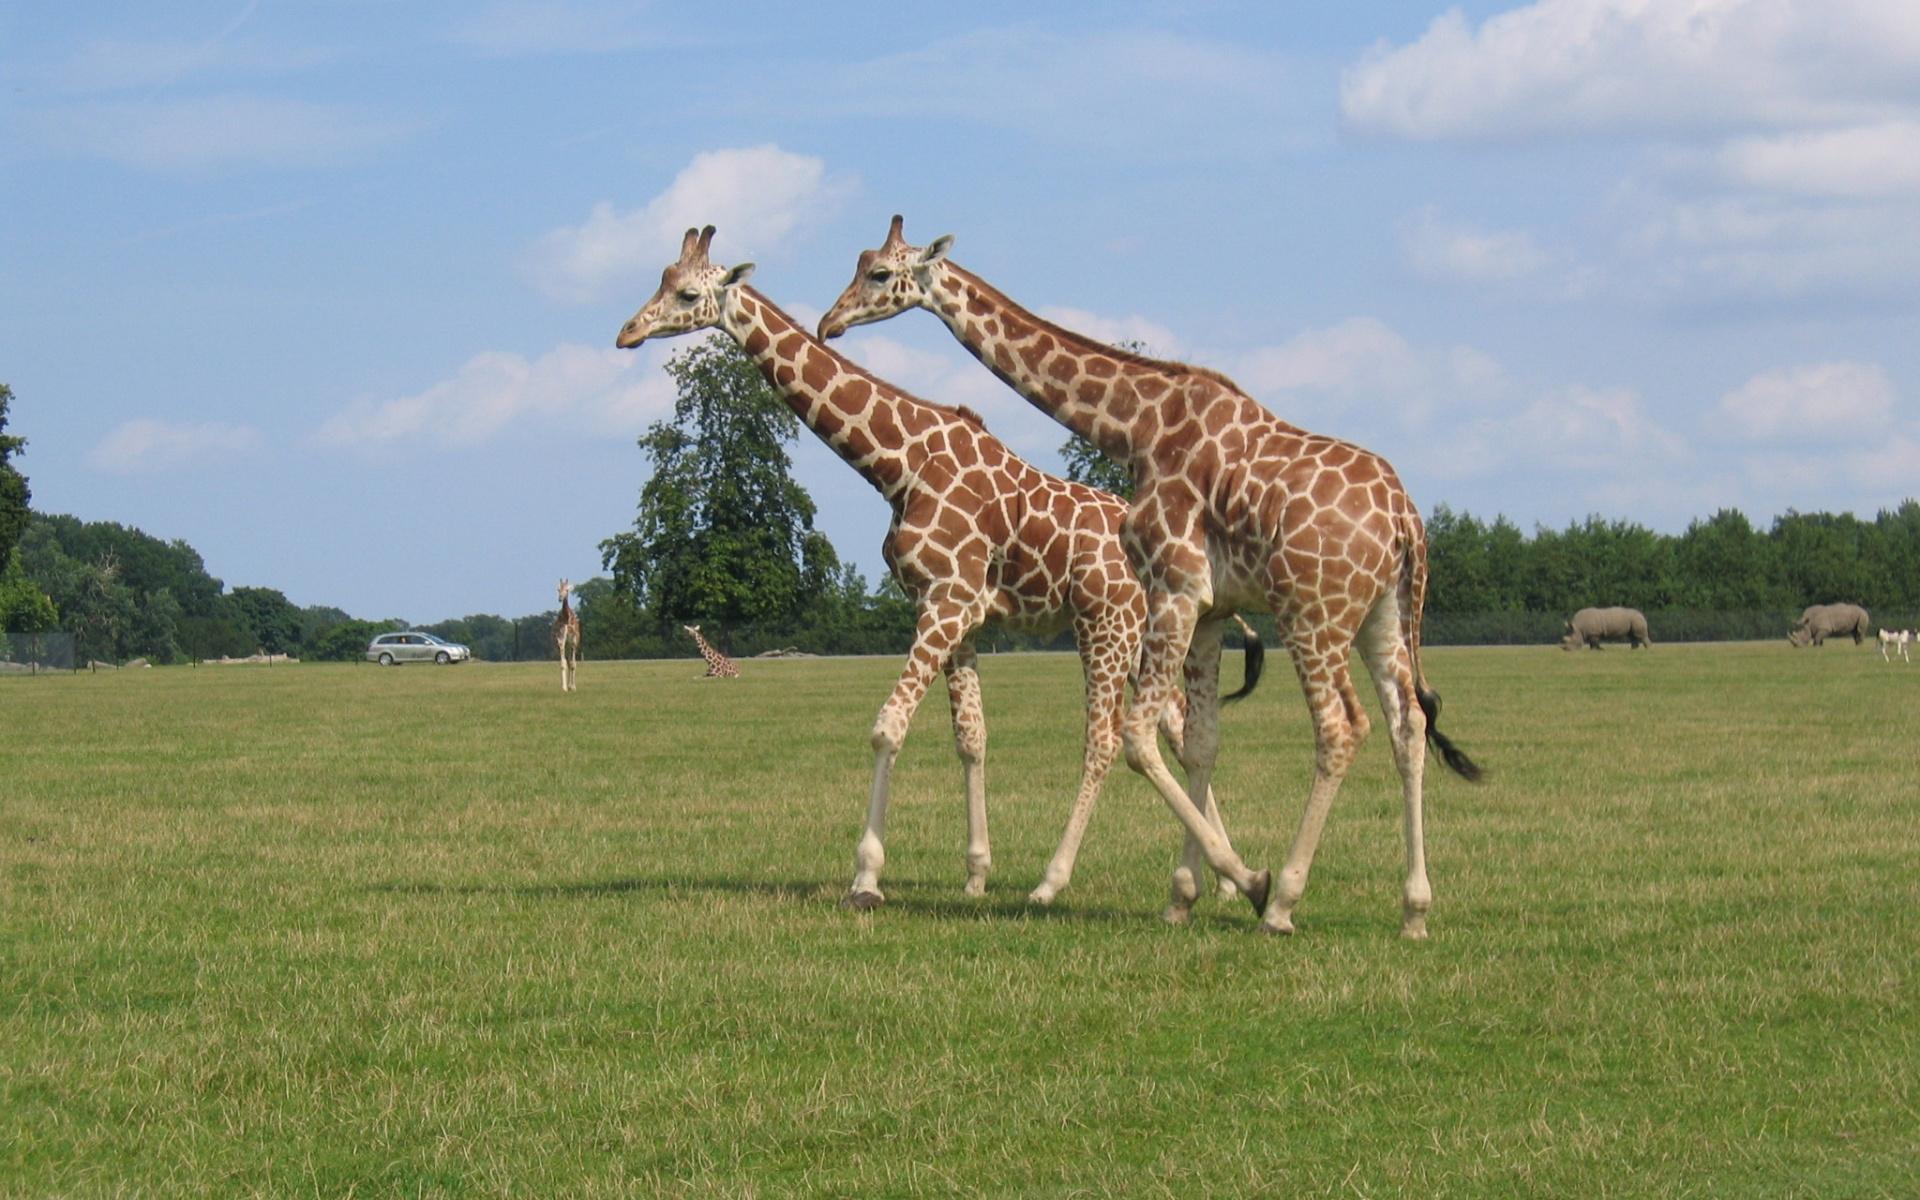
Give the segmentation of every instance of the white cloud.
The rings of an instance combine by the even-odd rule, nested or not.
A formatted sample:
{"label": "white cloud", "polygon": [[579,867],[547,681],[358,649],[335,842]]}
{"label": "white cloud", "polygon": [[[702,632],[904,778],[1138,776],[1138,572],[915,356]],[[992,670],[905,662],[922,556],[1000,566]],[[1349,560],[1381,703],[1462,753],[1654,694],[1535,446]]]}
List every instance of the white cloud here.
{"label": "white cloud", "polygon": [[127,421],[110,432],[89,452],[89,462],[97,469],[117,474],[157,472],[214,459],[259,453],[264,447],[264,438],[258,430],[250,426],[221,423],[175,424],[145,418]]}
{"label": "white cloud", "polygon": [[375,452],[399,445],[410,453],[476,445],[514,428],[544,427],[605,436],[629,437],[672,410],[674,392],[670,379],[657,369],[671,352],[667,345],[649,346],[637,353],[565,343],[534,359],[507,352],[488,351],[471,357],[453,376],[415,394],[383,402],[358,400],[324,423],[314,436],[319,445]]}
{"label": "white cloud", "polygon": [[1767,191],[1804,195],[1861,198],[1920,196],[1920,120],[1898,120],[1845,128],[1736,139],[1723,146],[1714,157],[1723,174],[1733,182]]}
{"label": "white cloud", "polygon": [[1108,345],[1137,344],[1145,348],[1142,352],[1151,357],[1177,360],[1188,352],[1179,336],[1167,327],[1139,315],[1109,317],[1073,307],[1048,306],[1038,309],[1038,315],[1064,328]]}
{"label": "white cloud", "polygon": [[1875,364],[1838,361],[1761,374],[1721,397],[1714,409],[1720,431],[1730,438],[1761,441],[1783,439],[1813,443],[1854,440],[1882,435],[1895,403],[1894,389],[1883,369]]}
{"label": "white cloud", "polygon": [[1418,272],[1429,277],[1478,284],[1510,283],[1537,274],[1550,260],[1526,231],[1484,231],[1443,220],[1432,207],[1422,210],[1402,226],[1402,242],[1411,263]]}
{"label": "white cloud", "polygon": [[1409,385],[1420,372],[1415,352],[1399,334],[1374,317],[1354,317],[1330,327],[1303,332],[1278,346],[1260,348],[1237,355],[1230,368],[1238,384],[1255,395],[1308,390],[1349,394],[1364,391],[1398,391]]}
{"label": "white cloud", "polygon": [[710,224],[717,226],[715,259],[738,262],[741,252],[766,252],[806,223],[825,219],[854,188],[851,180],[830,176],[823,159],[788,152],[771,145],[702,152],[678,173],[666,190],[639,209],[622,212],[606,201],[595,205],[582,225],[557,229],[541,237],[528,256],[526,268],[536,286],[553,298],[582,302],[600,297],[615,287],[651,288],[661,269],[675,258],[685,229]]}
{"label": "white cloud", "polygon": [[33,121],[42,139],[59,152],[106,159],[144,170],[189,171],[246,165],[292,168],[332,167],[355,161],[418,130],[418,125],[379,115],[355,105],[321,103],[249,94],[225,94],[173,100],[103,101],[47,112]]}
{"label": "white cloud", "polygon": [[1913,75],[1920,67],[1920,8],[1900,0],[1543,0],[1487,19],[1476,31],[1456,8],[1437,18],[1419,40],[1399,48],[1381,42],[1342,75],[1343,114],[1358,129],[1415,139],[1518,137],[1561,133],[1729,131],[1768,125],[1802,126],[1869,121],[1914,98]]}

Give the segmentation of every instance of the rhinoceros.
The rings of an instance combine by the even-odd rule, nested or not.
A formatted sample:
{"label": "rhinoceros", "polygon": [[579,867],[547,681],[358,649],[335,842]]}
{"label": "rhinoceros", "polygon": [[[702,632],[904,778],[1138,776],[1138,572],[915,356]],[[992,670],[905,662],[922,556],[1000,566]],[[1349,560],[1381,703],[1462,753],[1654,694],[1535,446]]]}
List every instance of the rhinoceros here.
{"label": "rhinoceros", "polygon": [[1863,641],[1869,631],[1869,616],[1866,610],[1858,605],[1841,603],[1808,606],[1788,635],[1789,642],[1796,646],[1821,645],[1826,637],[1851,635],[1856,645]]}
{"label": "rhinoceros", "polygon": [[1565,625],[1565,632],[1560,644],[1568,652],[1586,646],[1601,650],[1603,641],[1628,640],[1633,648],[1651,645],[1646,619],[1639,610],[1626,607],[1588,608],[1580,609]]}

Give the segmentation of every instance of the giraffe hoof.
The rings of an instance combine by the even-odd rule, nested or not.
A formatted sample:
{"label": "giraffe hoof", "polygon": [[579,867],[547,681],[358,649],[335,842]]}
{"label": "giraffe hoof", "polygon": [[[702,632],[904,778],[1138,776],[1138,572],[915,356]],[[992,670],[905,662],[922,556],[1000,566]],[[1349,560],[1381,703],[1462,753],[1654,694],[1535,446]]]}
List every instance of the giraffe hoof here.
{"label": "giraffe hoof", "polygon": [[1218,880],[1216,892],[1218,899],[1224,902],[1230,902],[1239,896],[1239,890],[1236,884],[1230,879],[1222,877]]}
{"label": "giraffe hoof", "polygon": [[1281,917],[1278,921],[1272,922],[1263,921],[1259,928],[1260,933],[1276,936],[1292,936],[1297,931],[1290,917]]}
{"label": "giraffe hoof", "polygon": [[1162,917],[1163,922],[1171,926],[1182,926],[1191,922],[1191,907],[1174,904],[1170,904],[1163,910]]}
{"label": "giraffe hoof", "polygon": [[1056,890],[1048,884],[1043,883],[1029,893],[1027,899],[1030,904],[1045,906],[1050,906],[1056,895]]}
{"label": "giraffe hoof", "polygon": [[[1257,915],[1264,916],[1271,887],[1271,874],[1269,870],[1261,870],[1253,875],[1250,887],[1245,894]],[[1291,932],[1290,926],[1287,931]]]}
{"label": "giraffe hoof", "polygon": [[870,911],[879,907],[884,903],[884,897],[876,891],[864,890],[849,892],[842,902],[843,906],[861,912]]}

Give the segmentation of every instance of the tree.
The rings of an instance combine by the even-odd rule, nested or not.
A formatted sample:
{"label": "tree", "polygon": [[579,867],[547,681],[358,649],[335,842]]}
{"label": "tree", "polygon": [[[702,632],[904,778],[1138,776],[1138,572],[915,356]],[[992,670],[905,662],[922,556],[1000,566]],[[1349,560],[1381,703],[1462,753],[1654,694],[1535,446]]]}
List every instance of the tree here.
{"label": "tree", "polygon": [[52,601],[26,574],[17,549],[8,555],[6,569],[0,573],[0,633],[39,633],[58,629],[59,615]]}
{"label": "tree", "polygon": [[0,382],[0,564],[11,562],[11,552],[20,539],[28,520],[31,494],[25,477],[10,462],[12,456],[23,451],[26,444],[25,438],[6,435],[7,412],[14,395],[8,385]]}
{"label": "tree", "polygon": [[653,463],[653,473],[642,489],[634,528],[601,542],[603,562],[619,585],[664,626],[683,620],[703,619],[722,627],[791,621],[817,598],[808,588],[830,578],[824,541],[812,542],[815,507],[809,495],[790,477],[791,461],[784,447],[797,437],[799,422],[733,340],[716,336],[674,357],[666,366],[678,390],[672,421],[655,422],[638,441]]}
{"label": "tree", "polygon": [[227,607],[236,623],[249,632],[259,650],[269,654],[286,654],[297,646],[301,630],[301,610],[276,589],[252,587],[240,587],[232,590],[227,598]]}
{"label": "tree", "polygon": [[1074,434],[1061,446],[1059,451],[1065,464],[1065,478],[1131,500],[1135,484],[1130,469],[1112,459],[1080,435]]}

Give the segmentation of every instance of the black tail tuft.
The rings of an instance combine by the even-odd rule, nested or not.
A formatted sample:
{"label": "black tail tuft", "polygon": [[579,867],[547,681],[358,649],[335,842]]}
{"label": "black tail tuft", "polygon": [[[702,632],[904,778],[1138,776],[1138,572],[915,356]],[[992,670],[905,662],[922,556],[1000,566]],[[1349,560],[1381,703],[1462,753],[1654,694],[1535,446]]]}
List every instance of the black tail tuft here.
{"label": "black tail tuft", "polygon": [[1422,688],[1417,690],[1417,698],[1426,718],[1428,738],[1439,752],[1447,767],[1469,782],[1481,782],[1485,776],[1484,770],[1453,742],[1437,730],[1437,721],[1440,709],[1440,698],[1436,692]]}
{"label": "black tail tuft", "polygon": [[1264,645],[1257,632],[1251,625],[1241,621],[1244,649],[1244,678],[1242,686],[1236,691],[1222,697],[1223,702],[1230,703],[1241,699],[1252,693],[1259,681],[1264,667],[1265,650]]}

